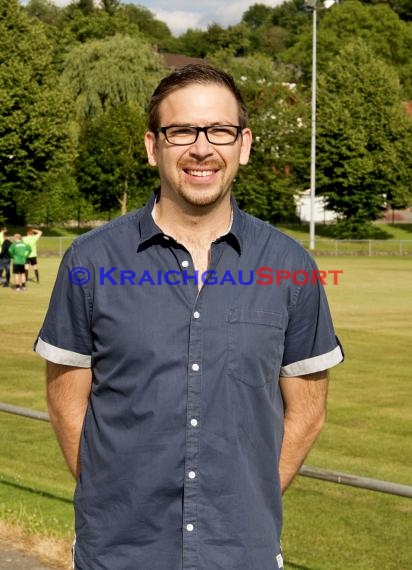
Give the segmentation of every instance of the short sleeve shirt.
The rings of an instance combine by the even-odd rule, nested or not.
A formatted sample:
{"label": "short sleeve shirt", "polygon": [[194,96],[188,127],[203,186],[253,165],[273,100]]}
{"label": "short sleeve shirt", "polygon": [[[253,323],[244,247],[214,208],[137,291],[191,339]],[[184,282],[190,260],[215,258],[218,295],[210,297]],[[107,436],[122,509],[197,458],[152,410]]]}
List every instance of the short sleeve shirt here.
{"label": "short sleeve shirt", "polygon": [[23,242],[31,247],[31,251],[28,257],[30,258],[37,257],[37,243],[41,236],[39,234],[36,234],[32,235],[28,235],[23,237]]}
{"label": "short sleeve shirt", "polygon": [[[283,434],[283,406],[278,377],[302,375],[332,367],[343,359],[334,331],[323,287],[313,275],[317,270],[312,259],[299,244],[273,227],[239,210],[235,202],[232,229],[212,244],[210,267],[204,276],[196,275],[189,251],[158,228],[151,217],[155,195],[145,207],[78,238],[64,256],[43,327],[36,344],[36,351],[51,362],[93,369],[93,385],[82,434],[80,456],[81,472],[75,492],[76,535],[75,570],[273,570],[281,568],[280,540],[282,517],[278,464]],[[306,285],[295,284],[297,270],[311,277]]]}

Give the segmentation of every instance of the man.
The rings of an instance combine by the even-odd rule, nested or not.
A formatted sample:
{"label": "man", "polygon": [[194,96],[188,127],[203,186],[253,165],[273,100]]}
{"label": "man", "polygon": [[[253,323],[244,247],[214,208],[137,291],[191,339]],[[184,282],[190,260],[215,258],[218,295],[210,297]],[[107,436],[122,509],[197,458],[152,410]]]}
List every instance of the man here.
{"label": "man", "polygon": [[[2,248],[5,240],[5,235],[9,234],[8,233],[8,229],[4,226],[0,231],[0,248]],[[0,261],[0,281],[2,281],[3,277],[3,271],[2,264]]]}
{"label": "man", "polygon": [[282,514],[281,493],[288,487],[318,434],[325,417],[328,368],[342,361],[323,290],[316,279],[314,286],[300,286],[283,278],[278,285],[240,284],[256,271],[270,278],[270,269],[315,271],[312,259],[298,244],[269,225],[240,211],[231,196],[231,186],[239,166],[248,162],[252,138],[243,101],[231,77],[209,66],[194,65],[175,71],[158,85],[149,106],[149,128],[145,140],[149,163],[159,169],[161,187],[145,207],[77,239],[64,258],[35,350],[48,360],[48,402],[51,421],[68,464],[77,481],[75,497],[76,533],[74,564],[75,570],[270,570],[283,567],[280,543]]}
{"label": "man", "polygon": [[12,244],[11,240],[8,237],[8,232],[6,228],[2,232],[2,238],[3,240],[0,249],[0,274],[1,276],[4,269],[5,274],[5,278],[3,283],[3,287],[9,287],[10,281],[10,256],[9,249]]}
{"label": "man", "polygon": [[13,242],[8,250],[10,258],[13,263],[13,273],[16,293],[22,290],[25,290],[26,286],[25,273],[25,266],[26,260],[31,251],[31,247],[24,243],[20,234],[16,233],[13,237]]}
{"label": "man", "polygon": [[25,265],[25,270],[26,282],[28,279],[30,265],[34,271],[36,282],[39,283],[39,273],[37,265],[37,242],[40,238],[42,234],[42,231],[31,228],[27,228],[27,235],[23,239],[24,243],[28,244],[31,248],[31,252],[29,256]]}
{"label": "man", "polygon": [[4,226],[0,231],[0,246],[2,245],[5,238],[4,234],[8,232],[8,231],[7,227]]}

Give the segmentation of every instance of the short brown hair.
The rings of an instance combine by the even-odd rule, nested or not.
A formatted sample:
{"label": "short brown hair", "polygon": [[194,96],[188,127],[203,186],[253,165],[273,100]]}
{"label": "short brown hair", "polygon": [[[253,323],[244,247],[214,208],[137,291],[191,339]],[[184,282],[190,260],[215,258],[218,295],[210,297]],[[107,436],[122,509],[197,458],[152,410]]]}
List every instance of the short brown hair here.
{"label": "short brown hair", "polygon": [[149,104],[148,113],[148,127],[150,131],[155,132],[160,127],[159,108],[162,102],[167,96],[176,91],[194,84],[203,85],[215,84],[225,87],[233,94],[238,104],[239,114],[239,124],[242,129],[248,126],[248,116],[246,107],[241,94],[232,76],[222,70],[206,64],[190,64],[174,71],[169,75],[162,79],[152,96]]}

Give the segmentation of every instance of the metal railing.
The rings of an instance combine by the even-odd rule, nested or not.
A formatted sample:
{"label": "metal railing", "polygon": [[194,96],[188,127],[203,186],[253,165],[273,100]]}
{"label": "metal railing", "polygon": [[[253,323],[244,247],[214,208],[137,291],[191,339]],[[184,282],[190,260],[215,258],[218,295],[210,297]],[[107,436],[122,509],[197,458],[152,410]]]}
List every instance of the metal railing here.
{"label": "metal railing", "polygon": [[[412,256],[412,240],[397,240],[393,239],[383,240],[375,239],[361,240],[329,239],[321,238],[317,240],[314,255],[349,256],[365,256],[369,257],[376,256]],[[307,247],[306,241],[299,241],[303,246]]]}
{"label": "metal railing", "polygon": [[[299,475],[329,482],[390,494],[396,495],[409,498],[412,498],[412,486],[406,485],[370,478],[314,467],[303,465],[299,471]],[[47,422],[50,421],[48,413],[17,406],[15,406],[0,402],[0,411],[11,414]]]}
{"label": "metal railing", "polygon": [[[316,242],[315,255],[345,256],[412,256],[412,240],[400,239],[401,240],[389,239],[350,240],[340,239],[318,238]],[[40,256],[56,256],[61,257],[71,244],[75,237],[50,237],[46,236],[41,239],[38,247]],[[307,249],[309,245],[308,239],[297,239]]]}

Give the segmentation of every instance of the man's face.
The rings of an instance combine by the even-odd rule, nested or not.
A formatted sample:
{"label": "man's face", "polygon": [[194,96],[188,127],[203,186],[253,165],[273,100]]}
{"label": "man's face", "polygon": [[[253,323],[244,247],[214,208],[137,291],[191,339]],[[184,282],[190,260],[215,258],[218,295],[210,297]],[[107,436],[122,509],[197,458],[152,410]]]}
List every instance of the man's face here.
{"label": "man's face", "polygon": [[[157,138],[150,132],[146,134],[145,141],[149,163],[159,168],[162,196],[167,195],[182,207],[193,207],[212,206],[229,197],[229,191],[240,164],[247,164],[251,145],[251,133],[249,129],[244,129],[234,144],[225,145],[214,145],[208,142],[204,132],[200,133],[196,142],[187,146],[175,146],[167,142],[163,134],[159,134]],[[180,89],[169,95],[160,105],[160,126],[165,127],[173,125],[206,127],[212,125],[239,125],[237,101],[231,92],[225,87],[213,84],[207,85],[195,85]]]}

